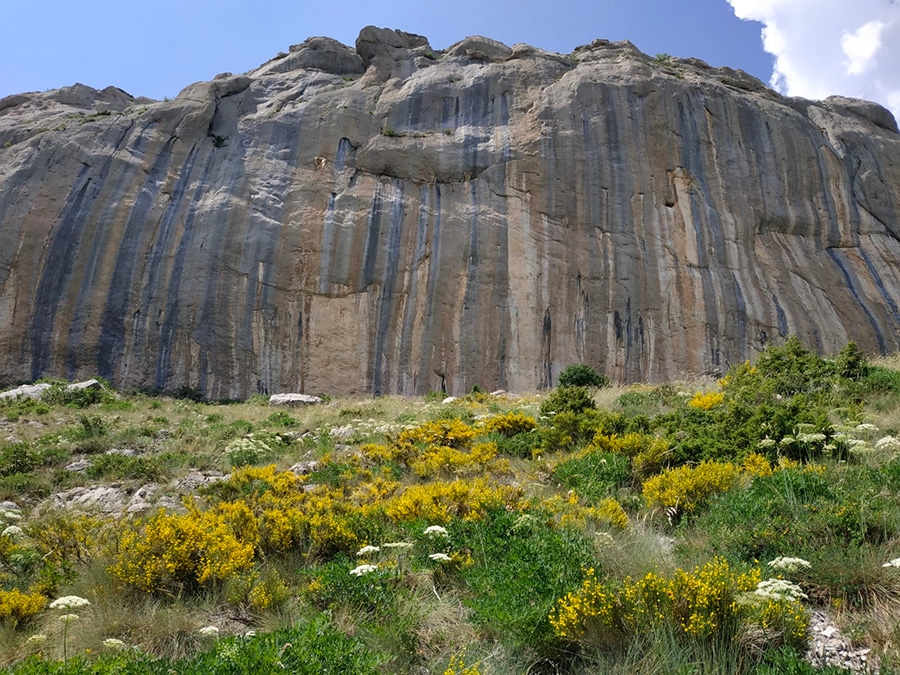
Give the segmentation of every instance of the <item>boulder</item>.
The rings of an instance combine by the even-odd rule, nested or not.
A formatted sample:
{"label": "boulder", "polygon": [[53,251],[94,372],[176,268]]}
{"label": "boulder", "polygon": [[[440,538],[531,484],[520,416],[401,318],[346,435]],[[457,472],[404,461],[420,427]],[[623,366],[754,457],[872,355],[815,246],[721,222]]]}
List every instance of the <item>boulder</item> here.
{"label": "boulder", "polygon": [[279,394],[271,395],[269,401],[269,405],[278,406],[303,406],[323,403],[323,399],[317,396],[295,393]]}
{"label": "boulder", "polygon": [[20,397],[34,399],[39,399],[43,392],[50,388],[51,385],[46,383],[37,383],[39,384],[23,385],[16,388],[0,393],[0,399],[14,399]]}

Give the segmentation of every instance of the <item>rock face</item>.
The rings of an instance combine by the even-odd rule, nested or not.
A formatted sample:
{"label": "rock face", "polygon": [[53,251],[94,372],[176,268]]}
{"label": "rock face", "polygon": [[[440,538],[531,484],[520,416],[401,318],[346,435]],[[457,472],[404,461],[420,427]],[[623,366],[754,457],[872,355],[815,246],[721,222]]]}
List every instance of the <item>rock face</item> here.
{"label": "rock face", "polygon": [[869,353],[900,349],[900,138],[892,115],[875,104],[838,97],[820,102],[783,98],[740,70],[712,69],[699,60],[652,59],[626,43],[596,41],[567,56],[472,36],[440,53],[421,36],[370,27],[362,30],[354,50],[328,38],[313,38],[249,73],[191,85],[171,102],[136,100],[114,87],[99,92],[80,85],[56,91],[7,97],[0,108],[0,381],[30,381],[46,375],[80,378],[99,374],[119,386],[195,387],[212,397],[242,397],[255,392],[420,393],[446,385],[451,394],[472,388],[526,390],[552,385],[564,366],[583,361],[616,380],[663,380],[687,372],[719,372],[790,332],[826,353],[854,338]]}

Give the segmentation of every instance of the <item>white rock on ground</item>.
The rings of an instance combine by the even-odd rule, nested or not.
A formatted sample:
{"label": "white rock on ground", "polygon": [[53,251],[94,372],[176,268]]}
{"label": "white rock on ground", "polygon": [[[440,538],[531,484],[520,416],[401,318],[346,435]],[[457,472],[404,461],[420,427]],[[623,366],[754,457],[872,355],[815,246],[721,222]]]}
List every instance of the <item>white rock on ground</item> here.
{"label": "white rock on ground", "polygon": [[270,396],[269,404],[275,406],[297,406],[317,404],[324,402],[320,397],[305,394],[293,393],[286,393],[284,394],[277,394]]}

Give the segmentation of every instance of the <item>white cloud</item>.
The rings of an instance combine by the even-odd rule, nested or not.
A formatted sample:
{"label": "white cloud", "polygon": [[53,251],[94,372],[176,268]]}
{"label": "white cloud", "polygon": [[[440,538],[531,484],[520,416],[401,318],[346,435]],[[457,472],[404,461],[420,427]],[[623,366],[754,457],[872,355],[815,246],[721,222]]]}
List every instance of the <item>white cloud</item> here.
{"label": "white cloud", "polygon": [[776,57],[771,82],[772,86],[787,95],[821,99],[834,94],[877,101],[890,109],[900,120],[900,0],[760,0],[728,0],[739,18],[763,22],[762,36],[764,49]]}
{"label": "white cloud", "polygon": [[847,65],[846,75],[861,75],[866,72],[872,64],[874,58],[881,48],[881,35],[885,27],[883,22],[875,20],[862,25],[855,33],[843,33],[841,40],[841,48],[850,61]]}

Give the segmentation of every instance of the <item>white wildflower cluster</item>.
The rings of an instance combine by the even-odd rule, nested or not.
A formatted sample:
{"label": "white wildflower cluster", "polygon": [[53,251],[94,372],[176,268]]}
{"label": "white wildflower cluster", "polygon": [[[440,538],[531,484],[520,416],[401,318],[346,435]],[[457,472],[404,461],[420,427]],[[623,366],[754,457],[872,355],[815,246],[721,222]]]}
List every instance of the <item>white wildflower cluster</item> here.
{"label": "white wildflower cluster", "polygon": [[250,453],[259,454],[271,452],[271,447],[261,439],[253,438],[251,434],[242,438],[236,439],[230,442],[225,449],[225,454],[242,453]]}
{"label": "white wildflower cluster", "polygon": [[876,449],[882,451],[896,452],[900,451],[900,440],[891,435],[887,435],[876,441],[875,446]]}
{"label": "white wildflower cluster", "polygon": [[19,527],[14,525],[10,525],[5,528],[2,532],[2,536],[12,538],[23,534],[23,530]]}
{"label": "white wildflower cluster", "polygon": [[70,614],[65,614],[58,617],[60,621],[61,621],[67,624],[73,621],[79,620],[80,616],[73,613],[68,613]]}
{"label": "white wildflower cluster", "polygon": [[217,636],[220,632],[218,627],[212,625],[208,625],[199,629],[198,632],[201,636],[208,637],[213,637]]}
{"label": "white wildflower cluster", "polygon": [[884,564],[883,567],[889,567],[900,568],[900,558],[896,558]]}
{"label": "white wildflower cluster", "polygon": [[46,634],[33,634],[26,640],[26,644],[41,644],[47,641],[48,637]]}
{"label": "white wildflower cluster", "polygon": [[114,638],[108,638],[104,639],[102,643],[104,647],[111,649],[120,650],[125,648],[126,644],[122,640]]}
{"label": "white wildflower cluster", "polygon": [[50,603],[49,608],[52,609],[76,609],[92,605],[88,600],[82,597],[72,595],[58,598]]}
{"label": "white wildflower cluster", "polygon": [[812,433],[805,433],[799,434],[797,438],[801,443],[808,444],[817,443],[822,442],[826,440],[826,435],[818,432]]}
{"label": "white wildflower cluster", "polygon": [[432,525],[425,528],[424,534],[428,536],[436,536],[447,537],[449,536],[448,532],[444,527],[437,525]]}
{"label": "white wildflower cluster", "polygon": [[832,428],[834,432],[832,437],[835,442],[843,444],[857,457],[869,454],[876,450],[880,451],[896,449],[900,450],[900,442],[889,435],[875,442],[874,438],[878,431],[878,427],[873,424],[864,422],[859,424],[841,425],[834,425]]}
{"label": "white wildflower cluster", "polygon": [[604,547],[616,546],[616,542],[612,535],[604,531],[599,532],[595,533],[596,541],[599,546]]}
{"label": "white wildflower cluster", "polygon": [[401,549],[410,548],[414,546],[414,544],[409,542],[389,542],[382,544],[382,547],[390,549],[394,548]]}
{"label": "white wildflower cluster", "polygon": [[373,435],[394,435],[406,429],[412,429],[416,425],[384,422],[380,422],[374,419],[363,420],[359,418],[354,418],[346,425],[335,427],[317,427],[312,432],[308,432],[310,437],[318,437],[326,435],[338,441],[346,441],[356,435],[368,436]]}
{"label": "white wildflower cluster", "polygon": [[795,601],[807,598],[798,585],[787,580],[781,579],[768,579],[758,583],[755,595],[768,599]]}
{"label": "white wildflower cluster", "polygon": [[452,558],[446,554],[438,552],[440,553],[435,553],[428,555],[429,559],[439,562],[448,562],[452,561]]}
{"label": "white wildflower cluster", "polygon": [[381,548],[379,546],[367,545],[357,551],[356,555],[359,557],[365,556],[380,552]]}
{"label": "white wildflower cluster", "polygon": [[774,446],[777,442],[773,439],[766,437],[758,442],[757,447],[762,448],[768,448]]}
{"label": "white wildflower cluster", "polygon": [[22,519],[22,515],[14,511],[6,510],[2,515],[5,520],[17,521]]}
{"label": "white wildflower cluster", "polygon": [[776,558],[768,563],[769,567],[774,571],[790,574],[795,573],[803,569],[811,569],[811,564],[807,561],[800,558],[782,556]]}
{"label": "white wildflower cluster", "polygon": [[378,566],[371,564],[363,564],[358,566],[349,572],[351,575],[359,577],[374,572],[378,570]]}

